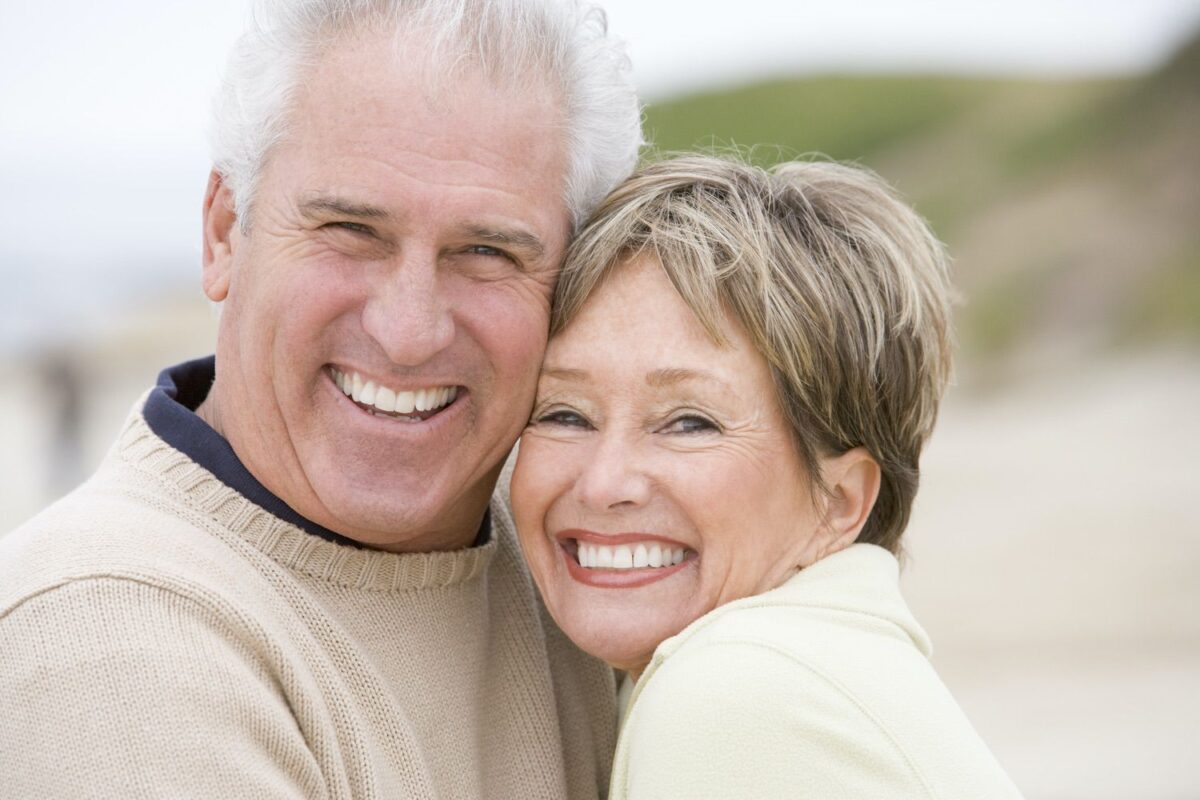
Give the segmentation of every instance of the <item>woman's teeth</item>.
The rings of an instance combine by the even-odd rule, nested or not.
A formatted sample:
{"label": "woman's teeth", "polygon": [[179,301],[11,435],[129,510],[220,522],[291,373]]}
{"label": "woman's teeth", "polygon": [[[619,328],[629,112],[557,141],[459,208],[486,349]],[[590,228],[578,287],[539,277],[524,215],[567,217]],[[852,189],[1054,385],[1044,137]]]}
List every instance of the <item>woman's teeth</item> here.
{"label": "woman's teeth", "polygon": [[356,372],[346,373],[332,367],[330,371],[334,381],[341,391],[357,403],[373,407],[379,411],[391,414],[408,414],[438,410],[453,401],[457,395],[458,386],[433,387],[410,391],[398,390],[377,384],[373,381],[365,380]]}
{"label": "woman's teeth", "polygon": [[682,547],[673,548],[655,543],[645,544],[610,546],[577,541],[577,561],[583,567],[593,569],[633,569],[649,567],[670,567],[682,562],[689,550]]}

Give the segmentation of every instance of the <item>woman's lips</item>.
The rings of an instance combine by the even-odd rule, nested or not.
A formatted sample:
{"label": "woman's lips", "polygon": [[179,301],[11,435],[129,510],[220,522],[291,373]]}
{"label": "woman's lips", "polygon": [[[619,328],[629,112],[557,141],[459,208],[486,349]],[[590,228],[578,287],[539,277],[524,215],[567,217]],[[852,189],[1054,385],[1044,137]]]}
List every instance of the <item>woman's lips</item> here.
{"label": "woman's lips", "polygon": [[559,533],[556,537],[569,573],[575,579],[585,584],[605,588],[633,588],[664,579],[681,571],[698,559],[698,554],[680,542],[649,534],[636,533],[604,534],[581,530],[567,530]]}

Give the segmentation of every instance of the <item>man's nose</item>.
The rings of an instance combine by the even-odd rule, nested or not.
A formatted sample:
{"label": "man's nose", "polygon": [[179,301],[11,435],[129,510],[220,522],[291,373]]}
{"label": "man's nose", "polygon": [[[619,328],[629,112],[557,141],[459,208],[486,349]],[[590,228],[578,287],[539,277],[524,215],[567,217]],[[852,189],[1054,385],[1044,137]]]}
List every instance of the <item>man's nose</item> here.
{"label": "man's nose", "polygon": [[396,259],[396,263],[371,283],[362,314],[362,324],[366,333],[374,339],[395,365],[412,367],[419,366],[451,345],[455,334],[453,311],[443,288],[440,284],[436,254],[416,250]]}
{"label": "man's nose", "polygon": [[639,442],[613,431],[608,432],[600,431],[596,445],[585,465],[576,485],[581,501],[588,509],[599,512],[635,508],[643,506],[649,502],[653,489],[653,481],[646,468],[646,462]]}

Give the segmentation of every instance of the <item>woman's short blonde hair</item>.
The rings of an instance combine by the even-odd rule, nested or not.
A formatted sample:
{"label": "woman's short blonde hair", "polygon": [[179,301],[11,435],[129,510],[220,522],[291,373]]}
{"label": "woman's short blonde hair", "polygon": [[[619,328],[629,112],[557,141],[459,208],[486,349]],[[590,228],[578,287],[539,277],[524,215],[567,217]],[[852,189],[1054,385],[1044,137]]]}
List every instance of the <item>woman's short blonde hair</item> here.
{"label": "woman's short blonde hair", "polygon": [[571,246],[556,291],[551,335],[564,329],[608,274],[635,257],[652,254],[713,340],[724,345],[727,319],[740,324],[771,367],[781,408],[794,430],[796,444],[816,488],[821,488],[819,458],[863,446],[881,466],[880,495],[858,539],[898,551],[918,485],[920,453],[933,428],[939,402],[951,372],[951,290],[945,251],[923,220],[878,177],[865,169],[830,162],[798,161],[763,170],[730,158],[684,156],[644,166],[609,195]]}

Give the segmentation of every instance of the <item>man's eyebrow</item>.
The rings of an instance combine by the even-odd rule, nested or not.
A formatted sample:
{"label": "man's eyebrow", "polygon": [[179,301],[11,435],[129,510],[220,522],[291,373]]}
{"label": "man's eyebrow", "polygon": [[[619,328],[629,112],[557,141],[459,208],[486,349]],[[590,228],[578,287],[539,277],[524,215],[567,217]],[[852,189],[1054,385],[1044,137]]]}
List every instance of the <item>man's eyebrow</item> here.
{"label": "man's eyebrow", "polygon": [[313,218],[335,215],[347,216],[363,219],[374,219],[383,220],[388,219],[390,215],[385,209],[365,203],[357,203],[334,196],[319,195],[302,202],[299,207],[300,212],[306,217]]}
{"label": "man's eyebrow", "polygon": [[464,229],[464,234],[468,237],[520,251],[528,258],[534,260],[541,258],[546,252],[545,246],[537,236],[528,232],[516,230],[504,230],[480,226],[471,226]]}

